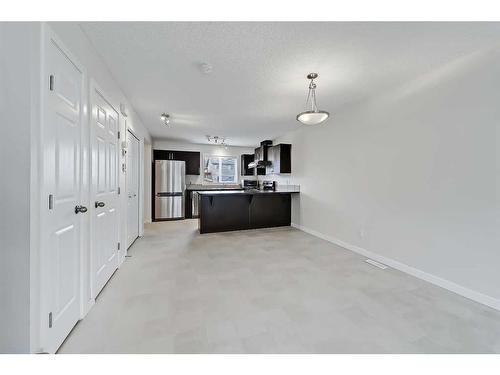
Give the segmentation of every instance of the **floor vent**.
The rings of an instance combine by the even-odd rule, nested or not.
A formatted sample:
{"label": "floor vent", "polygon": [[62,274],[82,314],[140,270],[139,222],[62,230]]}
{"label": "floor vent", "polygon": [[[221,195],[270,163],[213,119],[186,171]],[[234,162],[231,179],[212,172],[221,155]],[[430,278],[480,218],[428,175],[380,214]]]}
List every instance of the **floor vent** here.
{"label": "floor vent", "polygon": [[386,269],[389,268],[385,265],[374,260],[370,259],[367,259],[364,261],[372,265],[381,269]]}

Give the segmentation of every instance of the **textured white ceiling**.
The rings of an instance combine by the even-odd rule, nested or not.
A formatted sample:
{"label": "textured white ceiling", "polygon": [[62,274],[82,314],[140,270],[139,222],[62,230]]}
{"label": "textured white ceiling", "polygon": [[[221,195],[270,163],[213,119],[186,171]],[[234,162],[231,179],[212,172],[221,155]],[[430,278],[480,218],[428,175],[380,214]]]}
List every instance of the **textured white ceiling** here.
{"label": "textured white ceiling", "polygon": [[[328,122],[335,121],[335,112],[346,103],[379,93],[391,87],[417,77],[448,61],[499,42],[500,23],[420,23],[264,22],[232,23],[222,22],[89,22],[80,25],[103,58],[154,138],[168,138],[206,144],[205,134],[226,136],[230,145],[254,146],[264,139],[271,139],[301,126],[295,119],[296,114],[304,109],[308,83],[305,77],[309,72],[319,72],[317,95],[320,109],[328,110],[333,116]],[[171,113],[171,127],[165,127],[158,117],[163,112]],[[206,62],[213,67],[210,75],[201,73],[200,64]]]}

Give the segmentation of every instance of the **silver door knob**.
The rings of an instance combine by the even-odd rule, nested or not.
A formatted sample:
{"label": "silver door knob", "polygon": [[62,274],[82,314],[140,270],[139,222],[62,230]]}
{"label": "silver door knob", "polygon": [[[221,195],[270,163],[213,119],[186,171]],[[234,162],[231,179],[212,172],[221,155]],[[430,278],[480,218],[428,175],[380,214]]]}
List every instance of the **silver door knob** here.
{"label": "silver door knob", "polygon": [[105,205],[105,203],[101,201],[96,201],[95,204],[95,208],[102,207],[106,206]]}
{"label": "silver door knob", "polygon": [[76,207],[75,205],[75,214],[82,213],[83,213],[87,212],[87,207],[81,205],[77,205]]}

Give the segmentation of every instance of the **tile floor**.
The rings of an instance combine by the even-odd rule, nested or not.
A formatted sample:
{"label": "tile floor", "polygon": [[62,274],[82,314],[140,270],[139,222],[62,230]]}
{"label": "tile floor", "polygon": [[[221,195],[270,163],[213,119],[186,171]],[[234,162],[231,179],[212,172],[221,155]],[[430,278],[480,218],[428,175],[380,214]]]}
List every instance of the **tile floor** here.
{"label": "tile floor", "polygon": [[366,263],[361,256],[293,228],[282,228],[214,234],[198,235],[196,220],[148,224],[144,235],[131,248],[125,263],[114,275],[85,319],[78,324],[60,349],[59,353],[486,353],[500,353],[500,312],[481,305],[393,269],[382,270]]}

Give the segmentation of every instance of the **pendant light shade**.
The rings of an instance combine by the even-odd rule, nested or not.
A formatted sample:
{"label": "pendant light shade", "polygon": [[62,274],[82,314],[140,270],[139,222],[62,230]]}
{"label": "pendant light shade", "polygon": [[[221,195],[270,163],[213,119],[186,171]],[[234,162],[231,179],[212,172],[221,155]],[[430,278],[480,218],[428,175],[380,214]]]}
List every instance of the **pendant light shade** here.
{"label": "pendant light shade", "polygon": [[307,96],[306,107],[310,101],[311,103],[310,110],[305,111],[298,114],[296,118],[298,121],[305,125],[316,125],[321,123],[327,120],[330,114],[326,111],[318,110],[316,100],[316,95],[315,93],[316,85],[314,81],[319,75],[316,73],[311,73],[306,77],[310,80],[308,98]]}
{"label": "pendant light shade", "polygon": [[319,124],[323,122],[329,117],[329,113],[325,111],[306,111],[297,115],[297,120],[302,123],[306,125],[314,125]]}

